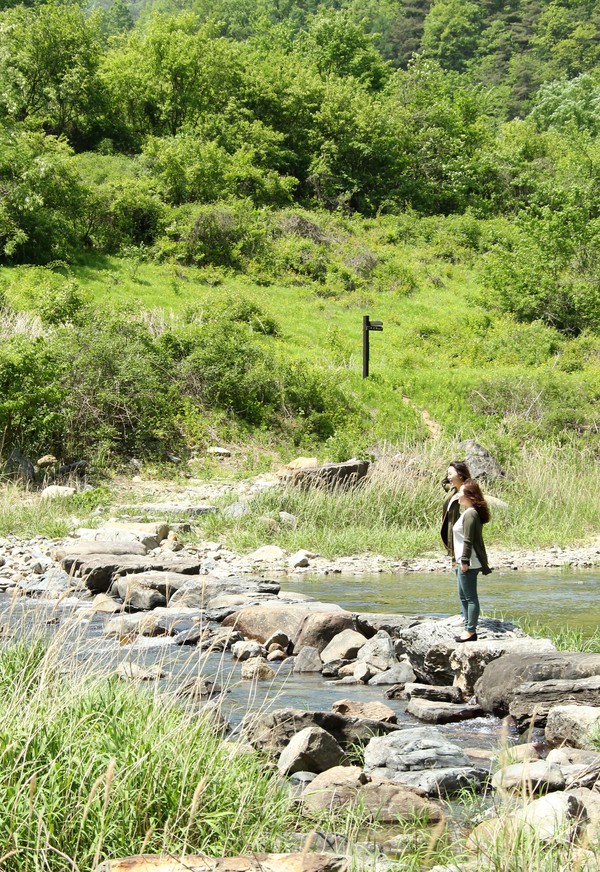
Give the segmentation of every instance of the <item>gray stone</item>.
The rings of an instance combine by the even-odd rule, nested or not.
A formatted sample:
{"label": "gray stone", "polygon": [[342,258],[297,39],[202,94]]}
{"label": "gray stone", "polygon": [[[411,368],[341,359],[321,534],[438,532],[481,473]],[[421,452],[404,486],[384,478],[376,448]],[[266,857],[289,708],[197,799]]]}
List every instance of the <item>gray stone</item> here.
{"label": "gray stone", "polygon": [[276,674],[274,670],[269,665],[265,658],[261,657],[256,657],[248,659],[244,662],[241,671],[241,678],[245,680],[261,681],[266,680],[270,680],[274,678]]}
{"label": "gray stone", "polygon": [[509,713],[514,719],[519,729],[524,729],[531,725],[544,726],[548,714],[552,707],[561,704],[600,706],[600,675],[594,675],[589,677],[576,679],[552,679],[545,681],[525,682],[516,687],[509,706]]}
{"label": "gray stone", "polygon": [[514,819],[518,827],[525,825],[531,827],[537,838],[544,842],[552,842],[559,839],[563,842],[571,842],[587,819],[586,805],[575,795],[569,792],[558,791],[529,802],[522,808],[517,808],[514,813]]}
{"label": "gray stone", "polygon": [[478,705],[459,704],[415,698],[411,698],[407,706],[406,712],[423,721],[438,724],[452,723],[483,716],[484,712]]}
{"label": "gray stone", "polygon": [[565,778],[560,767],[544,760],[512,764],[496,771],[492,779],[492,786],[498,790],[523,792],[528,795],[535,793],[563,790],[565,786]]}
{"label": "gray stone", "polygon": [[269,564],[283,564],[286,558],[286,552],[278,546],[274,545],[266,545],[259,548],[247,555],[247,559],[250,563]]}
{"label": "gray stone", "polygon": [[381,702],[360,702],[348,699],[341,699],[332,704],[332,711],[346,716],[367,718],[388,723],[397,723],[397,716],[393,709]]}
{"label": "gray stone", "polygon": [[[255,597],[261,594],[268,594],[275,598],[280,588],[278,582],[252,577],[238,577],[220,578],[208,575],[206,576],[192,577],[175,592],[171,596],[169,605],[176,606],[184,605],[201,609],[212,608],[220,608],[224,605],[230,607],[230,613],[242,614],[250,609],[239,610],[237,605],[244,602],[244,597]],[[243,598],[236,603],[219,603],[219,598],[238,595]],[[240,627],[241,632],[246,636],[254,638],[251,633],[247,633]]]}
{"label": "gray stone", "polygon": [[309,646],[303,646],[298,652],[297,656],[294,659],[294,664],[293,669],[294,673],[320,673],[323,666],[318,650]]}
{"label": "gray stone", "polygon": [[347,629],[336,635],[326,647],[321,652],[321,658],[324,664],[341,659],[355,659],[361,648],[367,641],[365,637],[353,630]]}
{"label": "gray stone", "polygon": [[146,590],[154,590],[158,592],[163,600],[159,605],[166,605],[173,593],[181,588],[188,580],[188,576],[176,573],[153,571],[149,571],[117,577],[113,583],[110,591],[117,595],[125,604],[135,607],[131,598],[133,591]]}
{"label": "gray stone", "polygon": [[394,774],[393,779],[394,784],[400,784],[420,790],[430,797],[449,797],[457,794],[466,789],[478,791],[482,790],[488,779],[487,771],[476,767],[469,766],[467,767],[459,767],[426,769],[415,771],[400,771]]}
{"label": "gray stone", "polygon": [[93,541],[80,541],[75,545],[56,549],[53,555],[56,560],[62,561],[68,571],[73,565],[77,565],[77,561],[82,561],[91,555],[97,557],[108,554],[110,557],[126,555],[131,556],[141,556],[146,555],[148,550],[145,545],[138,541],[122,543],[97,540]]}
{"label": "gray stone", "polygon": [[232,645],[231,652],[233,657],[238,660],[243,661],[253,658],[264,656],[264,647],[257,642],[252,640],[247,641],[240,641]]}
{"label": "gray stone", "polygon": [[250,513],[250,509],[247,503],[242,501],[238,501],[224,508],[221,512],[224,516],[234,520],[238,520],[246,516]]}
{"label": "gray stone", "polygon": [[402,661],[397,663],[389,669],[376,675],[369,680],[369,685],[373,686],[400,685],[409,682],[414,682],[416,677],[414,671],[408,662]]}
{"label": "gray stone", "polygon": [[77,492],[76,488],[67,486],[54,485],[50,485],[43,489],[40,495],[40,498],[46,500],[50,500],[58,498],[69,498],[75,495]]}
{"label": "gray stone", "polygon": [[558,705],[551,708],[548,713],[545,730],[545,737],[549,744],[564,744],[582,749],[593,749],[594,745],[592,739],[598,732],[600,725],[600,706],[568,705]]}
{"label": "gray stone", "polygon": [[[396,642],[396,655],[407,654],[418,678],[425,683],[440,684],[452,684],[455,676],[454,670],[451,664],[451,656],[460,644],[455,641],[455,636],[464,629],[462,620],[458,615],[447,619],[424,621],[417,625],[401,631]],[[525,634],[511,623],[489,618],[481,618],[478,627],[478,637],[484,640],[527,638]]]}
{"label": "gray stone", "polygon": [[[357,661],[354,666],[352,673],[354,680],[361,683],[368,683],[370,679],[374,676],[374,669],[366,662]],[[344,675],[343,680],[351,677]]]}
{"label": "gray stone", "polygon": [[527,637],[519,639],[482,640],[466,645],[457,646],[450,654],[450,665],[454,673],[454,685],[460,688],[465,698],[473,695],[476,682],[482,675],[487,664],[506,654],[533,655],[543,658],[550,654],[556,653],[556,648],[550,639],[532,639]]}
{"label": "gray stone", "polygon": [[[507,715],[517,687],[523,683],[542,682],[554,679],[563,680],[578,679],[600,675],[600,654],[559,652],[541,657],[537,655],[507,654],[489,663],[485,668],[483,674],[476,684],[475,691],[479,702],[485,711],[494,713],[501,717]],[[567,700],[558,700],[556,704],[564,704]]]}
{"label": "gray stone", "polygon": [[305,552],[301,550],[291,555],[288,560],[288,564],[292,569],[299,568],[303,568],[309,566],[309,560]]}
{"label": "gray stone", "polygon": [[328,613],[344,613],[341,608],[332,604],[313,602],[305,602],[294,604],[275,603],[246,608],[226,618],[223,623],[227,626],[235,626],[245,637],[255,639],[263,644],[274,632],[283,631],[296,647],[298,635],[305,619],[309,615],[317,612]]}
{"label": "gray stone", "polygon": [[421,699],[458,704],[463,701],[462,693],[458,687],[452,686],[439,686],[425,685],[417,683],[406,683],[403,689],[404,693],[408,699]]}
{"label": "gray stone", "polygon": [[168,535],[170,529],[168,524],[163,522],[137,523],[112,522],[104,525],[97,529],[81,529],[76,532],[83,540],[92,541],[99,540],[105,542],[120,542],[124,543],[134,541],[142,542],[150,550],[156,548]]}
{"label": "gray stone", "polygon": [[466,440],[458,444],[460,449],[465,453],[465,460],[473,478],[484,481],[489,481],[507,478],[507,474],[495,458],[491,455],[489,451],[474,440]]}
{"label": "gray stone", "polygon": [[357,744],[365,744],[375,736],[386,735],[399,729],[396,725],[373,720],[366,718],[348,717],[330,712],[318,711],[303,711],[291,709],[281,709],[268,712],[251,713],[245,716],[242,722],[242,733],[254,747],[262,750],[269,754],[278,756],[294,734],[308,726],[316,725],[329,732],[343,748],[347,749]]}
{"label": "gray stone", "polygon": [[390,735],[372,738],[365,750],[365,771],[378,774],[391,779],[399,772],[427,769],[444,769],[469,766],[469,760],[459,747],[453,744],[441,733],[433,727],[419,727],[400,730]]}
{"label": "gray stone", "polygon": [[355,629],[360,632],[368,638],[372,637],[377,631],[383,630],[389,634],[393,639],[397,639],[404,630],[414,627],[426,620],[422,617],[391,614],[366,613],[364,614],[358,614],[355,619]]}
{"label": "gray stone", "polygon": [[141,612],[137,614],[121,615],[113,618],[106,623],[103,631],[104,635],[117,637],[122,641],[132,641],[137,635],[152,636],[160,636],[167,635],[164,630],[158,628],[158,616]]}
{"label": "gray stone", "polygon": [[358,660],[367,664],[373,668],[373,672],[381,672],[391,669],[398,661],[395,652],[394,645],[390,636],[385,630],[380,630],[362,646],[356,655]]}
{"label": "gray stone", "polygon": [[344,751],[330,734],[321,728],[313,725],[302,730],[294,736],[279,757],[278,770],[282,774],[303,770],[319,773],[338,765],[343,761]]}
{"label": "gray stone", "polygon": [[352,459],[341,463],[331,463],[316,467],[310,467],[288,470],[281,476],[287,484],[303,488],[316,487],[322,487],[333,490],[337,488],[344,489],[354,486],[358,481],[366,476],[370,466],[369,461]]}
{"label": "gray stone", "polygon": [[355,629],[353,615],[345,611],[332,612],[311,612],[306,615],[300,627],[294,646],[298,649],[304,646],[315,647],[320,653],[335,636],[347,629]]}

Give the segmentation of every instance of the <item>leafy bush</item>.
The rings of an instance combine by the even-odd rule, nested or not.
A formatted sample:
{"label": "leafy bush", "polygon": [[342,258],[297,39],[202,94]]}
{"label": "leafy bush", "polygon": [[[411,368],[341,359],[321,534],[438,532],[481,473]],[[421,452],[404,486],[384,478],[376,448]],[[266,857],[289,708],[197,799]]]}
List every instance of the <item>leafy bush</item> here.
{"label": "leafy bush", "polygon": [[90,193],[78,176],[70,150],[66,143],[53,137],[30,131],[19,126],[3,127],[0,120],[0,189],[2,193],[0,200],[0,261],[40,263],[70,256],[80,244],[79,231],[79,220]]}
{"label": "leafy bush", "polygon": [[89,218],[89,236],[105,251],[117,251],[127,245],[152,245],[163,227],[167,209],[155,189],[155,183],[148,179],[140,178],[125,178],[118,182],[109,182],[98,189],[96,201],[91,204],[92,213]]}
{"label": "leafy bush", "polygon": [[253,207],[251,201],[231,201],[202,206],[186,206],[174,211],[173,219],[167,228],[167,238],[159,241],[157,247],[158,257],[161,253],[174,256],[186,264],[202,266],[209,265],[243,269],[247,266],[250,259],[258,256],[263,252],[270,233],[267,217]]}
{"label": "leafy bush", "polygon": [[546,209],[539,214],[528,214],[521,217],[510,234],[488,255],[483,277],[493,292],[492,299],[501,311],[511,313],[517,320],[527,322],[540,321],[566,334],[576,335],[586,328],[600,332],[600,219],[590,220],[583,209],[577,206],[569,206],[558,212]]}

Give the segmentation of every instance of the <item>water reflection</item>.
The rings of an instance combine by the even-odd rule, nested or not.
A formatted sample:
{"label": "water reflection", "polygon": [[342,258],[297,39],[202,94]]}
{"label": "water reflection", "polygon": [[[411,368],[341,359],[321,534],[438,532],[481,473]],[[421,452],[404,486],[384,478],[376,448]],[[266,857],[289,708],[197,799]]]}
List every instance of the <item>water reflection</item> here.
{"label": "water reflection", "polygon": [[[529,620],[557,629],[567,626],[581,629],[589,636],[600,626],[600,569],[575,571],[497,572],[479,579],[479,594],[484,615],[502,617],[512,621]],[[317,599],[337,603],[352,612],[383,612],[442,617],[458,613],[458,601],[453,573],[446,574],[417,574],[358,576],[302,576],[284,581],[281,588],[309,594]]]}

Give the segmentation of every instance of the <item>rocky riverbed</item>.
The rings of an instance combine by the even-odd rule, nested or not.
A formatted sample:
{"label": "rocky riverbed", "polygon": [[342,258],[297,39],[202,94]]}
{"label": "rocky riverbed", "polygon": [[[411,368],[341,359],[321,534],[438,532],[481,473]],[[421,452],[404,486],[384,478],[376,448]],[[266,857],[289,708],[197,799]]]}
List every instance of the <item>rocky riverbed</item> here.
{"label": "rocky riverbed", "polygon": [[[319,558],[305,554],[300,565],[291,566],[291,556],[269,546],[240,557],[212,542],[185,547],[167,523],[110,523],[92,531],[83,529],[61,541],[2,539],[1,586],[16,597],[74,598],[86,612],[102,620],[104,637],[128,647],[145,638],[207,652],[219,651],[241,664],[241,680],[256,684],[310,675],[323,682],[334,682],[340,696],[328,711],[312,707],[274,708],[246,714],[236,739],[268,755],[308,809],[353,803],[361,808],[366,820],[389,824],[421,815],[433,823],[443,820],[448,811],[442,802],[466,788],[495,795],[494,810],[471,833],[473,863],[460,869],[477,868],[479,846],[509,820],[515,829],[527,825],[541,840],[580,839],[585,862],[591,861],[585,840],[596,840],[600,818],[600,755],[593,748],[600,722],[600,655],[557,652],[549,639],[533,639],[508,622],[484,617],[475,643],[459,644],[454,637],[460,628],[459,618],[435,619],[402,614],[353,613],[303,594],[281,591],[279,577],[287,569],[351,573],[350,566],[317,564]],[[483,747],[461,748],[440,726],[488,716],[507,718],[524,739],[494,764],[496,753]],[[218,700],[222,691],[200,673],[191,675],[184,691],[201,705]],[[118,668],[124,680],[154,681],[162,674],[128,660]],[[545,730],[546,746],[525,742],[527,729]],[[368,570],[410,571],[411,565],[368,563]],[[381,697],[366,704],[355,691],[370,687]],[[400,722],[391,702],[400,701],[407,717]],[[589,558],[598,561],[600,550],[589,550]],[[356,747],[364,748],[358,766]],[[553,559],[564,563],[564,552]]]}

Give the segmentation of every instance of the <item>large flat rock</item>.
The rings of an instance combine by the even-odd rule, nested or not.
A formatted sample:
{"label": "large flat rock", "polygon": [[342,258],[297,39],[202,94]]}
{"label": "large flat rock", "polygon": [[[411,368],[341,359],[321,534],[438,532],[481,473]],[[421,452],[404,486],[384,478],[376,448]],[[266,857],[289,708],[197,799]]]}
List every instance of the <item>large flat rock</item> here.
{"label": "large flat rock", "polygon": [[250,607],[241,610],[227,617],[223,622],[225,626],[234,626],[245,636],[264,643],[274,632],[283,631],[295,646],[304,621],[308,616],[317,612],[326,613],[349,614],[340,607],[333,604],[317,602],[305,602],[296,604],[282,604],[276,603]]}
{"label": "large flat rock", "polygon": [[[195,578],[191,578],[174,593],[169,601],[169,605],[178,607],[183,605],[198,608],[229,608],[232,613],[237,613],[244,597],[255,597],[261,595],[269,596],[284,609],[289,607],[280,603],[277,598],[280,588],[279,582],[253,577],[235,577],[219,578],[212,576],[200,576]],[[237,603],[230,601],[224,601],[222,597],[240,597]]]}
{"label": "large flat rock", "polygon": [[[558,652],[541,657],[539,654],[526,655],[522,654],[507,654],[487,664],[481,677],[476,683],[475,690],[479,704],[487,711],[502,717],[506,716],[509,712],[517,687],[524,684],[557,680],[577,680],[594,676],[600,676],[600,654],[591,654],[564,652]],[[595,705],[595,703],[580,698],[569,701]],[[553,704],[566,703],[570,700],[554,700]]]}
{"label": "large flat rock", "polygon": [[429,723],[442,724],[458,722],[483,716],[484,712],[479,705],[460,704],[416,698],[411,698],[405,711],[422,721]]}
{"label": "large flat rock", "polygon": [[545,726],[549,712],[556,705],[567,705],[600,706],[600,674],[591,676],[577,679],[552,679],[545,681],[524,682],[515,689],[509,705],[509,713],[514,719],[519,729],[523,729],[533,726]]}
{"label": "large flat rock", "polygon": [[[455,641],[455,636],[463,630],[462,620],[458,615],[444,620],[427,620],[401,631],[396,635],[396,651],[398,655],[405,653],[409,656],[412,665],[419,679],[427,683],[442,685],[453,684],[455,677],[455,670],[451,662],[451,658],[457,648],[463,646]],[[484,642],[522,638],[527,638],[525,634],[511,623],[489,618],[481,618],[478,627],[478,637]]]}

